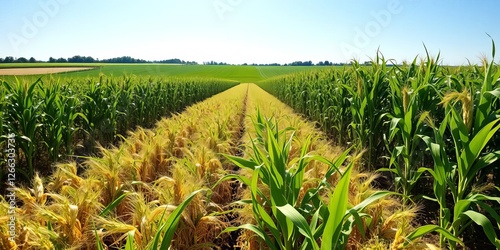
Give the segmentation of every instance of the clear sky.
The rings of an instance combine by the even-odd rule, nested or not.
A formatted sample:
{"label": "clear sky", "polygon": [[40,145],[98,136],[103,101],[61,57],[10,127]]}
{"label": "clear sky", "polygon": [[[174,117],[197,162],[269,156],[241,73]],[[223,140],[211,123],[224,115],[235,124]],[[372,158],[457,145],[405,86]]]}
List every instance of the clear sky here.
{"label": "clear sky", "polygon": [[11,56],[28,58],[32,56],[39,60],[47,60],[51,56],[57,58],[78,55],[103,59],[122,56],[130,56],[147,60],[178,59],[201,62],[212,60],[236,64],[245,63],[286,63],[300,60],[346,62],[353,58],[363,61],[375,56],[378,47],[385,57],[401,61],[424,55],[424,42],[432,55],[441,52],[442,64],[467,65],[467,59],[476,64],[481,56],[491,56],[491,42],[486,33],[490,34],[500,47],[500,0],[367,0],[363,1],[331,0],[153,0],[146,1],[128,0],[0,0],[0,57]]}

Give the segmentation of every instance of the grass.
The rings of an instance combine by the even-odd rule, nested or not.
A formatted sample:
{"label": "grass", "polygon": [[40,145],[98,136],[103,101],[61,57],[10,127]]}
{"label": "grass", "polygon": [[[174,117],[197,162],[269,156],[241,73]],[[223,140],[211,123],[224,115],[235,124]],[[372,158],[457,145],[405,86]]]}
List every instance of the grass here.
{"label": "grass", "polygon": [[[231,80],[242,82],[257,82],[272,77],[287,74],[294,72],[306,71],[319,68],[326,68],[321,66],[247,66],[225,65],[181,65],[159,64],[123,64],[83,63],[21,63],[13,64],[0,64],[0,69],[5,68],[19,68],[42,67],[96,67],[96,69],[87,71],[63,73],[56,74],[64,80],[79,78],[97,77],[101,74],[112,76],[134,75],[139,76],[160,77],[206,77]],[[33,81],[39,76],[23,76],[19,78]],[[3,76],[4,80],[9,81],[13,79],[13,76]]]}

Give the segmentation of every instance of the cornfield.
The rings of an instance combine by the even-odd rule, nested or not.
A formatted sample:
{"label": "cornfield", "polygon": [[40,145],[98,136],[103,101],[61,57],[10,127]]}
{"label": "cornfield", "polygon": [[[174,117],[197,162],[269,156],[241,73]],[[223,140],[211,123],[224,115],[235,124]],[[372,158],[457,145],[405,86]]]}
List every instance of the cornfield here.
{"label": "cornfield", "polygon": [[[205,79],[145,79],[133,77],[115,78],[102,76],[98,79],[81,80],[64,83],[54,79],[48,79],[46,83],[41,79],[33,83],[19,81],[15,82],[2,82],[0,112],[2,123],[0,128],[4,132],[14,133],[20,148],[22,165],[27,167],[18,169],[28,181],[33,178],[35,170],[41,172],[50,172],[52,163],[62,160],[66,160],[76,153],[80,155],[95,153],[96,145],[106,145],[117,143],[126,132],[138,126],[147,127],[153,126],[157,120],[173,113],[182,111],[185,107],[234,86],[236,82]],[[0,146],[6,139],[0,138]]]}
{"label": "cornfield", "polygon": [[[1,135],[14,134],[17,168],[27,181],[2,193],[0,201],[0,249],[332,249],[433,249],[477,246],[470,235],[484,235],[483,246],[500,248],[499,231],[498,159],[500,155],[500,71],[493,61],[459,68],[439,66],[439,57],[397,65],[378,54],[369,67],[355,61],[342,69],[330,68],[272,78],[255,85],[209,79],[162,79],[103,77],[86,81],[77,80],[63,83],[50,79],[29,84],[21,81],[4,84],[0,91]],[[15,193],[15,239],[11,241],[8,215],[12,206],[6,192]],[[0,147],[7,148],[8,136],[0,138]]]}
{"label": "cornfield", "polygon": [[[440,232],[440,246],[455,248],[460,237],[473,230],[472,223],[483,229],[488,240],[496,247],[500,247],[498,237],[500,221],[498,214],[499,203],[498,192],[498,167],[494,164],[500,156],[500,132],[500,71],[493,61],[483,60],[482,68],[476,65],[457,68],[438,66],[439,56],[435,59],[429,56],[418,63],[417,57],[411,64],[393,65],[379,54],[368,67],[354,61],[350,67],[342,70],[333,69],[289,75],[268,80],[259,84],[264,89],[317,123],[320,128],[331,136],[341,146],[351,146],[359,151],[366,150],[362,165],[364,170],[375,171],[388,174],[395,191],[401,193],[404,204],[410,205],[428,200],[439,205],[438,226],[426,225],[416,231],[426,232],[435,231]],[[431,191],[426,193],[421,190],[429,181],[433,182]],[[493,59],[495,54],[493,43]]]}
{"label": "cornfield", "polygon": [[[139,249],[159,247],[163,249],[172,242],[172,246],[178,249],[213,245],[216,237],[228,222],[221,207],[232,199],[230,182],[219,185],[211,191],[207,190],[226,173],[216,152],[231,153],[238,149],[234,145],[239,134],[240,117],[233,114],[242,114],[244,90],[241,86],[221,96],[216,96],[189,108],[180,115],[175,114],[170,118],[159,121],[154,131],[140,127],[129,135],[118,148],[100,148],[100,157],[89,157],[79,166],[74,162],[57,164],[50,178],[41,178],[37,172],[34,177],[33,189],[15,188],[21,205],[16,209],[17,223],[17,235],[23,235],[14,242],[8,241],[6,228],[2,226],[2,250],[17,247],[31,249],[92,249],[123,246],[130,244]],[[2,199],[2,221],[7,218],[8,201]],[[240,105],[223,105],[226,100]],[[81,175],[79,167],[85,169]],[[212,122],[215,118],[218,124]]]}

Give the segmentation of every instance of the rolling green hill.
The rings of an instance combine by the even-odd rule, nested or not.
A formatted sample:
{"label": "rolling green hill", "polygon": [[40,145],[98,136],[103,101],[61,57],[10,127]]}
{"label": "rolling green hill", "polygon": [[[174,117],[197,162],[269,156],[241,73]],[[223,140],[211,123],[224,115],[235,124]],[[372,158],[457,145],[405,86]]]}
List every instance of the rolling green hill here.
{"label": "rolling green hill", "polygon": [[[272,77],[300,71],[307,71],[320,68],[326,68],[323,66],[250,66],[228,65],[182,65],[160,64],[102,64],[98,63],[94,64],[56,63],[52,64],[46,63],[26,63],[22,64],[0,64],[0,68],[31,67],[78,67],[87,66],[96,68],[92,70],[76,72],[63,73],[55,74],[62,79],[69,78],[81,77],[85,78],[90,77],[97,77],[102,74],[109,76],[136,75],[137,76],[163,77],[173,76],[184,77],[207,77],[233,80],[241,82],[257,82]],[[32,80],[40,76],[17,76],[21,79]],[[13,76],[0,76],[3,80],[10,80],[14,78]]]}

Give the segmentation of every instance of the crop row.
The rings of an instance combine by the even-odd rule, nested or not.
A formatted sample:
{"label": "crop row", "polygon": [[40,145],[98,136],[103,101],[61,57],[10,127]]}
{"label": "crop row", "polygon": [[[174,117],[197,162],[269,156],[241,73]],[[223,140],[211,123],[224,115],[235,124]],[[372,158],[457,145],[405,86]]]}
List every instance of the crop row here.
{"label": "crop row", "polygon": [[77,80],[65,83],[52,79],[45,81],[39,80],[34,83],[20,82],[3,82],[0,91],[0,148],[5,147],[5,135],[13,133],[16,141],[18,157],[18,173],[23,174],[26,179],[32,179],[36,170],[46,172],[52,163],[66,158],[74,154],[87,154],[95,152],[95,145],[107,145],[119,141],[120,136],[137,126],[150,127],[160,118],[180,111],[187,106],[234,86],[234,82],[206,79],[169,79],[161,80],[129,77],[117,78],[101,76],[99,79]]}
{"label": "crop row", "polygon": [[[184,112],[162,120],[151,130],[139,127],[125,138],[120,146],[108,149],[100,148],[100,157],[87,157],[80,172],[75,162],[57,164],[54,173],[47,178],[35,173],[30,189],[22,187],[13,189],[18,201],[15,205],[15,241],[9,241],[10,226],[4,222],[0,227],[0,248],[5,249],[23,248],[50,249],[211,249],[215,248],[268,249],[399,249],[407,247],[414,249],[434,248],[422,235],[430,231],[446,232],[441,225],[420,225],[413,223],[419,210],[417,206],[402,204],[397,193],[375,189],[377,174],[364,171],[361,159],[363,152],[332,145],[314,125],[272,96],[253,84],[243,84],[187,108]],[[10,206],[8,196],[2,196],[0,203],[0,221],[9,221]],[[463,243],[452,233],[443,233],[450,242]],[[488,196],[473,196],[482,201]]]}
{"label": "crop row", "polygon": [[[108,149],[101,148],[101,157],[89,157],[83,164],[85,170],[81,174],[75,163],[56,164],[55,172],[48,179],[35,174],[31,189],[17,188],[13,190],[19,200],[14,214],[16,218],[14,242],[8,240],[7,223],[2,223],[0,233],[0,249],[24,248],[29,249],[94,249],[132,247],[139,249],[167,249],[170,244],[174,249],[206,248],[216,244],[216,238],[229,221],[222,208],[232,201],[233,190],[229,181],[213,187],[215,183],[230,171],[229,166],[219,153],[236,154],[247,86],[241,85],[187,108],[184,112],[158,122],[156,127],[150,130],[139,127],[127,137],[119,147]],[[9,203],[4,196],[0,208],[0,221],[8,220]]]}
{"label": "crop row", "polygon": [[[500,223],[498,211],[500,200],[494,188],[498,167],[494,164],[500,156],[500,71],[493,61],[484,60],[482,67],[474,65],[466,67],[454,68],[440,66],[430,56],[420,62],[415,59],[411,64],[391,65],[379,54],[373,61],[371,66],[363,66],[354,60],[351,67],[341,70],[333,69],[294,74],[262,82],[260,86],[314,121],[340,145],[351,145],[359,151],[366,150],[364,161],[365,169],[389,172],[396,191],[401,193],[405,204],[419,202],[424,198],[437,203],[440,207],[436,228],[428,225],[422,229],[440,232],[442,246],[456,247],[458,237],[472,231],[471,223],[479,225],[490,242],[498,248],[500,244],[493,225]],[[423,194],[422,189],[415,190],[416,186],[424,186],[432,182],[432,191]],[[427,182],[423,179],[423,175],[431,177]]]}
{"label": "crop row", "polygon": [[[18,188],[14,190],[20,202],[16,210],[16,242],[8,241],[6,223],[1,226],[1,247],[7,249],[22,247],[41,249],[103,249],[107,248],[126,249],[210,249],[224,247],[238,247],[245,249],[329,249],[373,247],[398,249],[406,245],[425,247],[410,222],[416,215],[416,207],[405,207],[389,192],[376,190],[371,186],[377,175],[360,171],[359,157],[348,155],[350,151],[330,145],[323,133],[316,130],[313,125],[255,85],[244,84],[233,88],[186,109],[183,113],[160,121],[153,130],[138,128],[117,148],[101,149],[101,157],[90,157],[83,163],[85,171],[79,174],[76,163],[58,164],[54,173],[48,179],[35,175],[31,188]],[[0,203],[0,214],[8,214],[9,202],[5,197]],[[9,220],[7,216],[0,217],[1,221]],[[244,125],[245,133],[241,138]]]}
{"label": "crop row", "polygon": [[241,225],[236,228],[244,229],[239,238],[239,244],[244,249],[399,249],[406,245],[425,248],[427,243],[410,235],[415,229],[410,222],[416,218],[416,207],[403,207],[400,201],[388,192],[376,190],[373,186],[377,174],[361,171],[361,165],[354,153],[349,157],[350,150],[332,145],[323,132],[315,128],[314,123],[308,121],[296,113],[289,107],[255,85],[250,85],[249,89],[245,127],[247,132],[241,140],[247,152],[242,158],[230,157],[241,169],[237,177],[246,184],[241,199],[249,204],[237,209]]}

